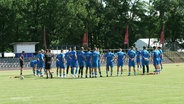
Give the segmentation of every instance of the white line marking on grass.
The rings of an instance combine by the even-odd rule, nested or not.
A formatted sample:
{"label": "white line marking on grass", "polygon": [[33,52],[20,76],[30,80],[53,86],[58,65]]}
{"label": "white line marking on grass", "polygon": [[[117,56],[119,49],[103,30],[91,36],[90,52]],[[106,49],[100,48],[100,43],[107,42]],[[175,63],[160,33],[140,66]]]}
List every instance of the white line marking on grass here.
{"label": "white line marking on grass", "polygon": [[12,100],[25,101],[27,101],[31,99],[31,97],[11,97],[11,101]]}
{"label": "white line marking on grass", "polygon": [[[153,84],[149,83],[150,84],[146,83],[137,83],[133,82],[135,83],[129,82],[116,82],[107,80],[103,80],[104,81],[102,82],[112,83],[116,84],[114,83],[119,84],[121,83],[134,85],[145,86],[156,86],[164,88],[170,88],[177,89],[175,88],[180,89],[184,87],[181,87],[173,85],[174,86],[168,85],[159,85],[161,84],[158,85],[154,83]],[[98,81],[102,81],[102,80],[98,80]]]}

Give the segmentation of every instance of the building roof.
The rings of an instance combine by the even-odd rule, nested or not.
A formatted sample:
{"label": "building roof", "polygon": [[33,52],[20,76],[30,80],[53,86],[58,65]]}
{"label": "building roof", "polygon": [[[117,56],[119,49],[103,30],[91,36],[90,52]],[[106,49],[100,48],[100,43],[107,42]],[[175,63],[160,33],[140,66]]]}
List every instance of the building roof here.
{"label": "building roof", "polygon": [[17,45],[20,44],[18,45],[22,44],[21,45],[25,44],[25,45],[29,44],[34,45],[40,43],[38,42],[16,42],[9,44],[12,45]]}

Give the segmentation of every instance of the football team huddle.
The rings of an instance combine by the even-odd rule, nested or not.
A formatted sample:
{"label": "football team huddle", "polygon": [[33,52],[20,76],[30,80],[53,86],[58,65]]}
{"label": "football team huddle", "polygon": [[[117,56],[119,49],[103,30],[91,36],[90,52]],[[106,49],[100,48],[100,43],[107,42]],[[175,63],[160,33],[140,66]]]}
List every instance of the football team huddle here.
{"label": "football team huddle", "polygon": [[[67,78],[69,74],[69,70],[71,71],[71,75],[74,79],[75,77],[82,78],[85,76],[85,78],[93,78],[102,77],[101,64],[100,66],[101,62],[100,57],[104,57],[106,64],[106,77],[113,76],[113,69],[115,61],[116,61],[117,65],[117,72],[116,76],[122,76],[123,74],[123,70],[126,57],[128,60],[128,68],[129,66],[128,72],[128,76],[131,76],[131,68],[133,68],[134,74],[135,76],[136,74],[136,70],[135,65],[137,65],[137,70],[141,70],[142,68],[142,74],[145,75],[146,73],[149,74],[149,64],[151,59],[152,61],[155,69],[153,73],[156,74],[160,73],[160,71],[162,68],[162,52],[161,47],[153,47],[153,51],[151,53],[147,50],[145,46],[143,46],[143,48],[140,52],[136,47],[135,51],[133,45],[127,52],[123,52],[121,48],[115,53],[114,54],[110,48],[105,54],[101,55],[98,48],[95,47],[92,51],[89,47],[85,52],[83,47],[78,51],[76,51],[76,47],[73,47],[73,49],[69,48],[67,52],[65,54],[63,49],[61,49],[61,53],[59,54],[54,58],[54,56],[49,49],[45,50],[41,50],[36,56],[37,59],[30,62],[30,66],[33,68],[33,72],[36,77],[36,75],[42,77],[43,75],[42,70],[46,74],[46,78],[50,78],[49,77],[53,78],[53,72],[51,71],[52,65],[53,60],[56,59],[56,76],[62,78]],[[145,66],[146,68],[148,70],[145,70]]]}

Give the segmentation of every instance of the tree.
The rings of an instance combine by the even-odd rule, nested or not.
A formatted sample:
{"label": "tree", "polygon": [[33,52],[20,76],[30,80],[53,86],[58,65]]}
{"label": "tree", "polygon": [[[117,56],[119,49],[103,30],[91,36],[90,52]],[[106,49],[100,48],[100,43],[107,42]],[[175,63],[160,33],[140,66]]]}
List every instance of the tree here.
{"label": "tree", "polygon": [[[4,51],[8,51],[10,47],[10,44],[13,38],[12,36],[11,36],[13,32],[15,17],[13,9],[12,11],[12,7],[11,4],[12,6],[11,0],[7,0],[5,1],[1,1],[0,6],[0,40],[1,42],[0,47],[0,51],[4,53]],[[2,57],[4,57],[4,54],[2,54]]]}

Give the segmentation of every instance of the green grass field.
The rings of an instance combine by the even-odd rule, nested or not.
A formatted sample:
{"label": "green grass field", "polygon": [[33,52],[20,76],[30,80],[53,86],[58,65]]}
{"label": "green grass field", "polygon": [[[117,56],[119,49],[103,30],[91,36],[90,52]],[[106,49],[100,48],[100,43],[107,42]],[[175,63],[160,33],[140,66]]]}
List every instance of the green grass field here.
{"label": "green grass field", "polygon": [[[116,70],[115,72],[116,67],[114,67],[114,77],[90,78],[86,79],[84,78],[80,79],[76,78],[74,79],[70,78],[62,79],[58,78],[50,79],[41,78],[33,76],[31,70],[25,70],[24,75],[25,79],[21,80],[18,78],[9,78],[9,76],[14,76],[19,74],[19,70],[0,71],[0,104],[184,104],[184,63],[180,64],[164,64],[164,70],[158,75],[148,75],[142,76],[140,71],[138,76],[127,76],[127,71],[125,70],[124,76],[120,77],[115,77]],[[105,76],[105,71],[103,71],[103,75]],[[153,71],[152,65],[150,65],[152,70]],[[102,69],[105,70],[104,66]],[[127,68],[127,66],[124,67]]]}

